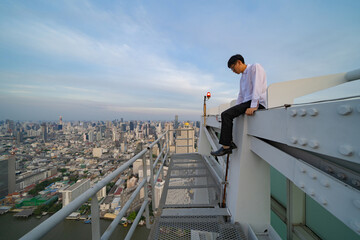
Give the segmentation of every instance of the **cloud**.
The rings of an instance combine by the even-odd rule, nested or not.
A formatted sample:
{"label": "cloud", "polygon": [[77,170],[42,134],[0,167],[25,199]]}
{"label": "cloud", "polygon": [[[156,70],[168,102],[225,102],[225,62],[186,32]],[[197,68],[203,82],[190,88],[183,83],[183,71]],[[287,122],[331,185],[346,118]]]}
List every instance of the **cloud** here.
{"label": "cloud", "polygon": [[[352,70],[360,59],[360,52],[356,44],[360,41],[360,34],[354,30],[358,25],[359,15],[345,4],[324,6],[319,3],[313,4],[311,9],[306,9],[306,4],[278,2],[266,3],[248,3],[241,5],[233,1],[221,4],[209,3],[205,5],[197,2],[181,2],[174,4],[137,2],[136,4],[119,1],[112,2],[80,1],[58,1],[37,4],[22,2],[10,2],[0,9],[0,51],[0,86],[2,95],[14,100],[18,98],[18,110],[25,104],[24,97],[35,100],[31,103],[51,102],[65,111],[80,114],[71,106],[75,105],[87,110],[96,109],[99,114],[117,115],[121,111],[125,111],[129,114],[153,113],[174,115],[171,111],[181,111],[185,114],[192,114],[201,109],[204,94],[209,90],[214,95],[207,104],[216,106],[236,98],[238,90],[238,77],[226,69],[226,61],[230,55],[239,52],[243,54],[249,63],[260,62],[268,73],[268,83]],[[334,13],[339,13],[339,17],[333,19]],[[346,17],[340,12],[347,9]],[[1,115],[8,113],[4,109]],[[337,6],[342,10],[337,12]],[[46,111],[45,105],[41,108]]]}
{"label": "cloud", "polygon": [[9,44],[22,47],[30,50],[35,54],[64,58],[71,62],[75,60],[104,66],[117,66],[126,63],[130,49],[130,47],[126,44],[113,44],[101,41],[98,41],[82,33],[70,29],[66,27],[53,24],[50,25],[43,23],[31,21],[27,22],[18,22],[16,21],[2,29],[7,33],[2,41],[6,41]]}

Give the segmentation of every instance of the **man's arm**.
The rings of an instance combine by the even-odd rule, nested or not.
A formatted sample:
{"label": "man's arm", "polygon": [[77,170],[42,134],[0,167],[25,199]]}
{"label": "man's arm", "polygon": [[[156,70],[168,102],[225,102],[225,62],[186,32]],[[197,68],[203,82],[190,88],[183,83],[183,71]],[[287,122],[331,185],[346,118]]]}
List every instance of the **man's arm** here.
{"label": "man's arm", "polygon": [[246,110],[245,114],[250,116],[254,114],[254,112],[258,109],[259,105],[259,101],[265,84],[265,89],[266,87],[266,82],[264,82],[264,79],[266,79],[266,74],[264,70],[260,64],[255,64],[255,68],[251,74],[251,78],[253,89],[252,99],[250,107]]}

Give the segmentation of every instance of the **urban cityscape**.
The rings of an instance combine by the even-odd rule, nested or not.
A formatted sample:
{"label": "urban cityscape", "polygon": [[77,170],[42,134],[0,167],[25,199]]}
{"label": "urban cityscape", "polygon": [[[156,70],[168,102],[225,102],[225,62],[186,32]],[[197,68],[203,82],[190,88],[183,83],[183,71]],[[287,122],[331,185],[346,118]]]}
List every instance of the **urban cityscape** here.
{"label": "urban cityscape", "polygon": [[[200,122],[187,121],[179,122],[177,114],[174,121],[126,121],[122,118],[111,121],[66,121],[60,116],[57,122],[23,122],[6,119],[0,122],[0,218],[9,215],[19,219],[43,218],[56,212],[67,205],[106,176],[138,153],[165,132],[169,131],[169,153],[186,153],[196,151],[199,132]],[[132,166],[100,190],[97,194],[97,198],[100,208],[100,218],[106,220],[115,218],[144,177],[142,159],[137,159]],[[133,221],[144,200],[144,190],[142,189],[126,212],[126,217],[121,218],[121,224],[125,227]],[[65,221],[80,221],[84,224],[91,223],[90,198],[89,201],[82,205],[79,209],[68,216]],[[154,193],[155,209],[151,209],[150,221],[153,221],[152,217],[153,211],[158,207],[168,168],[164,165],[152,191],[148,190],[150,194]],[[160,145],[155,145],[152,149],[152,158],[156,158],[162,154]],[[146,176],[150,177],[150,153],[146,158],[147,171]],[[144,216],[139,224],[144,225]],[[184,133],[181,129],[188,129]]]}

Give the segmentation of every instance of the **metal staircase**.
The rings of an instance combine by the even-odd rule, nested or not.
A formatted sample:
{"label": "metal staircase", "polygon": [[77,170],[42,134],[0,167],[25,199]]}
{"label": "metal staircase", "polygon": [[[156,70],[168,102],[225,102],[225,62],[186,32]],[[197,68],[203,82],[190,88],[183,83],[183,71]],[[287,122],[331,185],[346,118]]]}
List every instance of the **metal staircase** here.
{"label": "metal staircase", "polygon": [[190,154],[176,154],[172,156],[162,195],[157,213],[155,224],[148,239],[246,239],[245,235],[241,230],[239,225],[226,222],[230,216],[230,211],[226,208],[220,208],[221,194],[221,184],[213,174],[207,162],[202,155],[194,153]]}

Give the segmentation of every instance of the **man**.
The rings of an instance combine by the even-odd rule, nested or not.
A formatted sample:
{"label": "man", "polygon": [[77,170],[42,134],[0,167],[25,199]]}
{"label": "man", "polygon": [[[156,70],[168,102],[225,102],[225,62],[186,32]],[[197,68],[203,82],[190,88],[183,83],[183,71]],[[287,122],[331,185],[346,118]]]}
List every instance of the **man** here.
{"label": "man", "polygon": [[232,141],[232,135],[233,119],[245,113],[245,114],[250,116],[254,115],[255,111],[259,109],[263,109],[267,107],[266,96],[266,91],[267,85],[266,74],[263,68],[260,64],[252,64],[246,65],[243,57],[239,54],[238,54],[231,57],[228,62],[228,66],[235,74],[242,74],[240,81],[240,88],[237,100],[236,105],[221,113],[221,131],[219,143],[223,146],[216,151],[210,152],[214,156],[222,156],[226,154],[232,153],[232,149],[236,149],[236,145]]}

